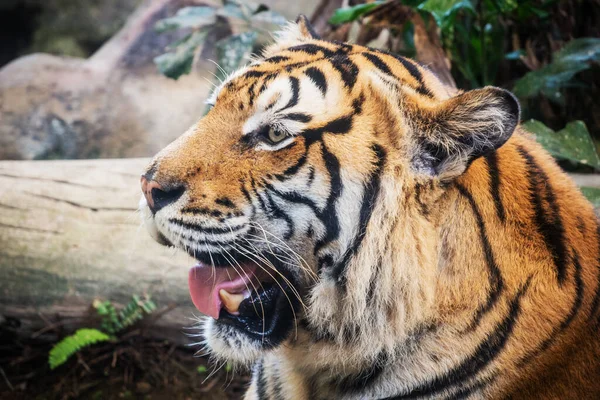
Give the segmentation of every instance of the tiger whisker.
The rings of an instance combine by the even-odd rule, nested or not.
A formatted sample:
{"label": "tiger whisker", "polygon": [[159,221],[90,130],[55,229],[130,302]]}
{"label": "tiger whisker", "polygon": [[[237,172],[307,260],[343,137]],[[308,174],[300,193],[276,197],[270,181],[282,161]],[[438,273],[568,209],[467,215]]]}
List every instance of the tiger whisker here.
{"label": "tiger whisker", "polygon": [[221,369],[227,364],[227,360],[225,360],[220,366],[216,368],[203,380],[201,384],[203,384],[209,379],[213,376]]}
{"label": "tiger whisker", "polygon": [[[259,258],[259,260],[265,262],[269,268],[276,272],[284,280],[286,284],[288,284],[293,291],[296,298],[300,301],[304,308],[306,308],[303,302],[299,293],[292,283],[272,264],[270,260],[260,255],[260,250],[255,247],[252,243],[248,242],[249,245],[253,247],[257,254],[253,254],[251,249],[249,249],[240,244],[241,247],[249,253],[243,254],[247,256],[252,255]],[[279,283],[268,271],[264,271],[267,272],[279,285]]]}
{"label": "tiger whisker", "polygon": [[[296,331],[297,336],[297,319],[296,314],[294,310],[292,302],[288,295],[280,283],[264,266],[257,262],[257,265],[274,280],[274,282],[278,285],[282,292],[286,297],[291,308],[294,319],[294,323]],[[278,271],[276,269],[269,260],[262,258],[270,264],[270,268],[279,273],[281,276],[293,290],[295,295],[303,306],[303,307],[307,308],[306,307],[303,302],[294,286],[293,286],[289,280]],[[244,254],[247,256],[252,256],[252,252]],[[249,251],[246,247],[240,245],[241,248]]]}
{"label": "tiger whisker", "polygon": [[[319,278],[317,275],[310,267],[304,258],[290,247],[290,246],[278,237],[264,229],[257,221],[250,222],[250,226],[254,226],[259,228],[263,232],[265,241],[271,243],[271,244],[280,246],[280,248],[284,248],[294,255],[300,262],[300,267],[307,272],[312,275],[315,280]],[[277,240],[278,244],[274,243],[267,239],[267,235]],[[259,238],[258,236],[255,237]]]}
{"label": "tiger whisker", "polygon": [[[246,277],[255,291],[257,291],[256,287],[252,281],[248,276],[241,266],[229,252],[220,245],[222,251],[224,251],[240,268],[244,273]],[[262,301],[259,296],[258,298],[261,310],[263,323],[263,334],[265,329],[265,318],[264,309]],[[229,258],[225,257],[231,266],[241,278],[242,277],[237,270],[229,260]],[[244,283],[251,296],[252,292],[248,286],[247,282]],[[262,282],[261,284],[259,280],[259,284],[261,289],[265,289],[262,286]],[[258,314],[258,312],[255,307],[255,306],[253,302],[253,306]]]}

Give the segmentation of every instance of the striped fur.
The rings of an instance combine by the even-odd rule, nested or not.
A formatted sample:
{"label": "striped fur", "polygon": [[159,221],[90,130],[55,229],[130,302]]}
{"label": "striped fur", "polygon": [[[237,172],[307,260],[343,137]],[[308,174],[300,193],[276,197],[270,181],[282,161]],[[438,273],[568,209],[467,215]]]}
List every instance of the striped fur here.
{"label": "striped fur", "polygon": [[[205,341],[215,357],[253,366],[253,379],[245,399],[441,399],[496,398],[591,399],[600,397],[600,269],[600,237],[593,209],[570,180],[540,146],[518,127],[519,107],[510,93],[493,87],[457,94],[442,85],[431,72],[413,61],[357,45],[327,42],[316,38],[304,19],[290,26],[261,58],[228,78],[210,100],[215,107],[190,130],[156,156],[146,175],[166,186],[184,185],[185,192],[176,203],[147,218],[155,234],[188,251],[232,252],[244,240],[260,251],[268,247],[266,241],[281,243],[303,259],[293,272],[305,308],[299,309],[294,330],[277,346],[266,348],[211,320],[204,322]],[[264,140],[269,127],[285,132],[288,137],[277,144]]]}

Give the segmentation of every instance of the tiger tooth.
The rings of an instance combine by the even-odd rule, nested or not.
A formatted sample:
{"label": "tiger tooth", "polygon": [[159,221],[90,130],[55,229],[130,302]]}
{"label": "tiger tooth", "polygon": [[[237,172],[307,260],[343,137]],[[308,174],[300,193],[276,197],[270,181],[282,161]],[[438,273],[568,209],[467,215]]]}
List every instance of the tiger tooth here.
{"label": "tiger tooth", "polygon": [[229,293],[224,289],[219,290],[219,296],[225,308],[229,313],[234,315],[238,315],[238,312],[240,304],[246,297],[243,293]]}

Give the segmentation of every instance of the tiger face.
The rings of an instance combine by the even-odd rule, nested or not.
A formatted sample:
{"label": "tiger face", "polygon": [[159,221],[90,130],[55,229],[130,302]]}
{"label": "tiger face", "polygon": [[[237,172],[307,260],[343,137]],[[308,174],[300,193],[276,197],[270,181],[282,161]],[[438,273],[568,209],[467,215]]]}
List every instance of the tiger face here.
{"label": "tiger face", "polygon": [[[267,352],[299,337],[299,330],[307,329],[343,342],[355,321],[370,321],[373,330],[363,329],[362,333],[378,352],[392,328],[397,336],[425,317],[432,295],[417,264],[428,260],[400,263],[402,270],[396,274],[377,267],[387,246],[396,246],[389,234],[395,226],[414,226],[413,219],[403,219],[407,188],[423,184],[443,184],[461,175],[473,160],[507,142],[519,119],[519,107],[513,96],[504,90],[490,87],[453,96],[430,71],[411,60],[361,46],[323,41],[316,37],[303,18],[279,35],[277,43],[267,49],[263,57],[231,75],[208,100],[212,107],[208,114],[155,157],[142,177],[142,208],[148,228],[158,242],[180,248],[199,261],[189,273],[190,294],[197,309],[207,316],[203,328],[207,346],[218,356],[248,364]],[[374,304],[389,309],[381,315],[406,315],[387,318],[375,317]],[[385,281],[372,282],[377,274],[386,275]]]}

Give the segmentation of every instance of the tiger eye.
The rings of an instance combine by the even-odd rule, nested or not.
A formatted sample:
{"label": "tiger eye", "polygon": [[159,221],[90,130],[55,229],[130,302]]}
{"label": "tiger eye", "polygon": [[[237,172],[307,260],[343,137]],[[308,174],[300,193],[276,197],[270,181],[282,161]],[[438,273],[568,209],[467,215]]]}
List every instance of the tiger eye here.
{"label": "tiger eye", "polygon": [[268,132],[268,139],[273,143],[278,143],[285,139],[288,136],[283,132],[279,131],[273,128],[270,128]]}

